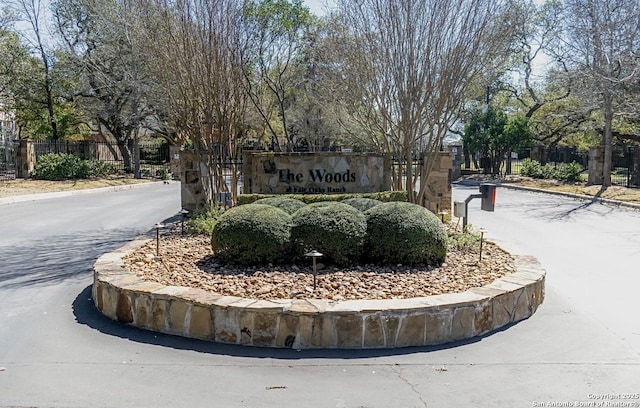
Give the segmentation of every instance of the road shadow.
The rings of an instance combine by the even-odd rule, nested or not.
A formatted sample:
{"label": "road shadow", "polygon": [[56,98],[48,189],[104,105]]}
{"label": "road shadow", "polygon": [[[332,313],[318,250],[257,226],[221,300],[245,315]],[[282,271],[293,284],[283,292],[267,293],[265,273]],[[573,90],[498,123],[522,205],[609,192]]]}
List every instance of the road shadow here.
{"label": "road shadow", "polygon": [[[574,197],[565,197],[542,192],[525,190],[512,190],[526,194],[535,195],[536,198],[530,202],[520,200],[509,203],[501,202],[499,192],[496,201],[496,211],[500,211],[500,209],[515,209],[531,217],[547,221],[557,221],[564,222],[573,220],[574,216],[586,211],[599,216],[604,217],[615,210],[616,207],[606,204],[601,201],[602,194],[606,191],[606,187],[602,187],[596,195],[589,199]],[[458,186],[457,190],[471,190],[475,187],[463,186]],[[594,204],[598,205],[596,208]]]}
{"label": "road shadow", "polygon": [[132,237],[139,235],[139,231],[126,229],[77,234],[63,234],[38,240],[32,240],[27,243],[0,247],[0,256],[2,260],[0,267],[0,287],[13,289],[41,285],[53,285],[71,279],[88,276],[91,274],[93,264],[100,255],[112,251],[130,241]]}
{"label": "road shadow", "polygon": [[72,304],[73,313],[78,323],[89,327],[109,336],[113,336],[135,342],[180,350],[189,350],[201,353],[239,357],[264,358],[271,358],[283,360],[318,359],[358,359],[427,353],[461,347],[479,342],[485,338],[506,330],[517,323],[511,324],[487,334],[470,339],[434,346],[412,347],[393,349],[375,349],[363,350],[341,349],[297,350],[223,344],[161,333],[142,329],[111,320],[100,313],[94,305],[91,292],[92,285],[88,285],[76,298]]}
{"label": "road shadow", "polygon": [[[583,211],[588,211],[593,214],[604,217],[614,211],[614,207],[608,205],[602,202],[601,199],[602,194],[608,189],[604,185],[591,199],[579,198],[572,198],[576,201],[575,205],[570,205],[568,209],[567,206],[559,206],[556,202],[555,205],[551,203],[547,208],[549,209],[541,218],[551,221],[564,221],[571,220],[573,216],[578,214]],[[599,205],[598,210],[593,210],[594,203],[595,204]],[[567,201],[567,205],[571,202]]]}
{"label": "road shadow", "polygon": [[[568,218],[570,218],[573,214],[583,210],[586,210],[594,204],[603,204],[600,200],[603,193],[607,190],[607,186],[601,186],[600,190],[589,200],[579,199],[583,201],[582,204],[576,206],[572,208],[559,212],[549,219],[556,220],[562,220]],[[600,213],[601,215],[605,215],[613,211],[613,209],[611,206],[608,211],[604,213]]]}
{"label": "road shadow", "polygon": [[[143,230],[132,228],[117,229],[58,235],[34,240],[24,243],[0,247],[0,288],[16,289],[24,287],[43,285],[54,285],[71,279],[86,278],[91,276],[94,262],[102,255],[113,251],[129,242],[136,237],[155,237],[155,229]],[[175,225],[179,220],[179,215],[161,221],[163,225]]]}

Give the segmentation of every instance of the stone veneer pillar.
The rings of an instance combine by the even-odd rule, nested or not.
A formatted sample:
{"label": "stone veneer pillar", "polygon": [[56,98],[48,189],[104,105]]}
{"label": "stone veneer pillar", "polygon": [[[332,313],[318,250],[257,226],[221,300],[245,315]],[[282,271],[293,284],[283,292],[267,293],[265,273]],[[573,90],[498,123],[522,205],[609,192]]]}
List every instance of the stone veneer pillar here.
{"label": "stone veneer pillar", "polygon": [[[432,169],[426,182],[427,186],[422,204],[424,207],[437,214],[440,211],[445,211],[451,215],[452,191],[451,185],[452,181],[452,175],[453,155],[449,152],[436,152]],[[433,155],[426,155],[424,159],[424,165],[427,166],[429,161]]]}
{"label": "stone veneer pillar", "polygon": [[604,152],[604,146],[591,147],[589,151],[588,176],[588,185],[599,185],[603,183]]}
{"label": "stone veneer pillar", "polygon": [[19,144],[16,153],[16,178],[29,178],[33,173],[35,168],[36,158],[35,152],[35,148],[33,143],[27,140],[19,140]]}
{"label": "stone veneer pillar", "polygon": [[202,167],[207,165],[201,161],[203,157],[201,153],[189,151],[182,151],[179,156],[180,164],[181,196],[181,204],[183,208],[193,213],[206,207],[207,199],[205,185],[208,181],[202,176],[207,174]]}
{"label": "stone veneer pillar", "polygon": [[547,157],[545,149],[545,147],[536,145],[537,146],[532,146],[530,150],[530,158],[533,160],[537,161],[542,164],[545,164],[547,161]]}
{"label": "stone veneer pillar", "polygon": [[175,175],[179,175],[181,170],[180,163],[180,158],[181,150],[180,152],[181,146],[169,145],[169,164],[170,172]]}
{"label": "stone veneer pillar", "polygon": [[633,149],[630,149],[629,154],[632,155],[631,159],[633,164],[631,169],[630,186],[640,186],[640,151],[637,147]]}
{"label": "stone veneer pillar", "polygon": [[452,155],[452,180],[456,180],[461,177],[461,173],[462,165],[464,160],[463,151],[463,145],[454,145],[449,147]]}

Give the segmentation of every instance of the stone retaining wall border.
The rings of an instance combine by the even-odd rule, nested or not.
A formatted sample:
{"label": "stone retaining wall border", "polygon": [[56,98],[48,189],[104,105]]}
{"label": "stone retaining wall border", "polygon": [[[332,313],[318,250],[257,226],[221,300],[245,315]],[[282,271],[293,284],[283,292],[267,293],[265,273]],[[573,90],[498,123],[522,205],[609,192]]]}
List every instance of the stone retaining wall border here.
{"label": "stone retaining wall border", "polygon": [[485,286],[457,293],[407,299],[385,300],[353,300],[339,301],[304,299],[260,300],[219,295],[199,289],[166,285],[142,280],[128,270],[122,259],[145,244],[149,240],[137,240],[99,258],[94,265],[93,300],[98,310],[108,318],[148,330],[222,343],[277,348],[313,349],[326,348],[355,349],[393,348],[437,345],[476,337],[529,317],[533,314],[544,299],[545,272],[537,260],[531,256],[514,255],[516,271]]}

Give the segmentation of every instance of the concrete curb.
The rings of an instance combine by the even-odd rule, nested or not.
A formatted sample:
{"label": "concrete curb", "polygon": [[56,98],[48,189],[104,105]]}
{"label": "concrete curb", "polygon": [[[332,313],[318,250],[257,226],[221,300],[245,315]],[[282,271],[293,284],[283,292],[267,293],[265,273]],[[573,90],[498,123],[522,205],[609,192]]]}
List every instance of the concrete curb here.
{"label": "concrete curb", "polygon": [[[572,193],[563,192],[545,189],[515,185],[508,183],[502,183],[495,181],[489,181],[499,187],[501,187],[508,189],[546,194],[571,198],[585,201],[589,201],[602,203],[636,210],[640,210],[640,204],[627,202],[616,200]],[[486,181],[472,180],[461,180],[453,183],[463,186],[479,186]]]}
{"label": "concrete curb", "polygon": [[[154,182],[121,185],[77,190],[73,190],[44,193],[38,193],[34,194],[13,196],[0,198],[0,205],[12,204],[26,202],[65,197],[111,191],[123,191],[147,187],[161,183],[160,181],[152,181]],[[175,183],[172,181],[168,183]]]}
{"label": "concrete curb", "polygon": [[221,343],[261,347],[307,349],[371,349],[437,345],[476,337],[530,317],[543,302],[545,290],[545,271],[534,257],[514,254],[516,271],[482,287],[473,288],[463,292],[407,299],[330,301],[325,299],[285,299],[263,300],[221,295],[199,289],[179,286],[167,286],[159,283],[142,280],[126,267],[123,258],[150,240],[137,240],[100,257],[94,265],[93,301],[97,309],[110,319],[148,330]]}
{"label": "concrete curb", "polygon": [[598,202],[636,210],[640,210],[640,204],[625,202],[617,200],[609,199],[586,195],[556,191],[544,189],[529,187],[498,183],[498,186],[514,190],[534,192],[566,197],[586,201]]}

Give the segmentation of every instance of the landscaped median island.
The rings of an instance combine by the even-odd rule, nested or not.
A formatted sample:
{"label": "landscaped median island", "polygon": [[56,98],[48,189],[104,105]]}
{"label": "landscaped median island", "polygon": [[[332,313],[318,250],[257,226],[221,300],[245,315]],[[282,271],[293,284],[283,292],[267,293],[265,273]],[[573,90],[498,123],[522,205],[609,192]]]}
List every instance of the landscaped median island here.
{"label": "landscaped median island", "polygon": [[[178,227],[165,231],[158,242],[154,239],[134,242],[111,254],[106,254],[96,262],[93,295],[97,308],[109,318],[150,330],[224,343],[281,348],[391,348],[440,344],[475,337],[531,316],[543,301],[545,273],[534,258],[509,254],[491,242],[483,242],[481,257],[479,236],[447,230],[427,216],[427,223],[440,229],[446,236],[446,258],[440,259],[439,238],[421,258],[409,258],[406,264],[385,262],[369,263],[351,262],[336,256],[327,256],[327,265],[318,265],[316,287],[314,291],[311,260],[299,255],[311,245],[322,245],[322,239],[344,230],[340,216],[333,212],[308,218],[302,209],[324,211],[326,204],[289,209],[294,215],[278,210],[271,222],[288,226],[292,231],[299,227],[309,228],[310,224],[326,228],[328,218],[334,217],[339,228],[302,236],[289,242],[288,262],[273,256],[273,262],[255,263],[251,257],[243,258],[236,265],[219,260],[221,244],[213,232],[213,251],[209,236],[183,236]],[[234,225],[252,213],[265,215],[267,204],[249,204],[244,208],[222,217],[216,227],[230,221]],[[404,208],[405,204],[382,204],[369,208],[369,203],[360,202],[369,221],[381,214],[388,219],[388,208]],[[391,241],[388,253],[380,250],[386,260],[396,256],[409,256]],[[366,237],[376,233],[369,231],[362,236],[363,253],[352,259],[373,259],[365,253],[372,248]],[[250,229],[257,228],[254,217],[248,216]],[[346,229],[359,237],[362,228]],[[395,228],[402,229],[408,225],[397,224]],[[341,206],[345,214],[355,215]],[[337,254],[344,249],[336,245]],[[422,263],[418,259],[435,261]]]}

